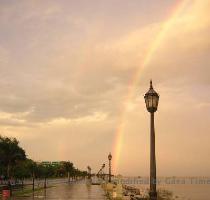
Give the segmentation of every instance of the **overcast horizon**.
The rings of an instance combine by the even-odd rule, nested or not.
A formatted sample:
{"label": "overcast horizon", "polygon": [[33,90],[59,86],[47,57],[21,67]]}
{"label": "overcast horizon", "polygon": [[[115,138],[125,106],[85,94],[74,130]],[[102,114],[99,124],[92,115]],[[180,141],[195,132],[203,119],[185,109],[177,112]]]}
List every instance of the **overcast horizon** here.
{"label": "overcast horizon", "polygon": [[[14,1],[0,0],[0,134],[6,136],[17,138],[29,157],[37,161],[50,161],[71,160],[79,169],[86,169],[87,165],[91,166],[95,173],[103,163],[107,163],[107,156],[110,151],[115,160],[116,134],[124,114],[123,128],[123,139],[121,143],[121,150],[114,173],[132,176],[142,176],[149,175],[149,114],[146,109],[143,96],[149,90],[149,80],[153,80],[154,89],[161,95],[158,110],[155,114],[157,176],[210,176],[210,91],[210,0],[204,0],[130,0],[110,0],[104,1],[66,0],[28,0]],[[130,88],[134,91],[131,98],[126,100]],[[138,71],[140,73],[135,84],[131,84]],[[146,67],[142,66],[145,61],[145,57],[149,58]],[[161,33],[161,41],[154,40]],[[145,55],[152,49],[151,57]]]}

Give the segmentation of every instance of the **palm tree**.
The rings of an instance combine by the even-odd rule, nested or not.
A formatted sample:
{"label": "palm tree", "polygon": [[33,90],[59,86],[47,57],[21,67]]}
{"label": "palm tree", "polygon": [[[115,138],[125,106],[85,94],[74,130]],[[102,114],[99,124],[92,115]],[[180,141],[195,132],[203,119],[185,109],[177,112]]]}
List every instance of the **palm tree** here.
{"label": "palm tree", "polygon": [[67,172],[68,178],[68,182],[70,182],[70,173],[72,175],[74,168],[73,163],[72,163],[68,161],[67,162],[63,162],[63,165],[65,169],[65,172]]}

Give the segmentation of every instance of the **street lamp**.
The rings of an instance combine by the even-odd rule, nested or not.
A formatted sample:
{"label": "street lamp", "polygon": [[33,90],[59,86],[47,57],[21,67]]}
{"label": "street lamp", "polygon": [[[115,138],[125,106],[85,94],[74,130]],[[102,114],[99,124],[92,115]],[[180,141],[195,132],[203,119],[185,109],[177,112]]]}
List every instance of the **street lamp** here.
{"label": "street lamp", "polygon": [[102,179],[106,178],[104,176],[103,168],[104,169],[105,168],[105,164],[103,164],[101,169],[102,175]]}
{"label": "street lamp", "polygon": [[103,164],[102,167],[103,170],[105,168],[105,164]]}
{"label": "street lamp", "polygon": [[88,178],[91,179],[91,167],[89,166],[87,166],[88,172]]}
{"label": "street lamp", "polygon": [[110,152],[108,156],[109,164],[109,182],[111,182],[111,162],[112,156]]}
{"label": "street lamp", "polygon": [[150,200],[157,200],[156,181],[156,165],[155,146],[155,136],[154,117],[154,112],[158,111],[157,110],[159,100],[159,96],[157,92],[153,89],[152,82],[151,80],[150,82],[150,86],[149,91],[145,94],[144,99],[145,99],[146,107],[148,111],[151,115],[150,130],[150,170],[150,190],[149,194],[150,196]]}

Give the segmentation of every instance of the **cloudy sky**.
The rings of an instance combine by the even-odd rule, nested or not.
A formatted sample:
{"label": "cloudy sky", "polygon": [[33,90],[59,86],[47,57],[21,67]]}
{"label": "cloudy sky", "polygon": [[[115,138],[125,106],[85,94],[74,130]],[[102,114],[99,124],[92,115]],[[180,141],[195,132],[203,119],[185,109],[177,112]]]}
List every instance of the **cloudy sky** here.
{"label": "cloudy sky", "polygon": [[[160,102],[156,118],[156,135],[157,165],[158,175],[209,175],[210,161],[210,56],[210,0],[115,0],[79,0],[75,1],[71,0],[0,0],[0,134],[17,138],[25,149],[29,157],[38,161],[45,160],[72,160],[78,168],[85,169],[89,164],[96,172],[103,162],[107,163],[107,154],[112,151],[115,162],[115,173],[120,173],[126,175],[149,175],[149,115],[145,108],[143,96],[148,89],[151,77],[156,90],[160,95]],[[115,154],[117,141],[116,137],[119,127],[123,124],[122,138],[120,142],[120,154]],[[133,95],[128,96],[130,90]]]}

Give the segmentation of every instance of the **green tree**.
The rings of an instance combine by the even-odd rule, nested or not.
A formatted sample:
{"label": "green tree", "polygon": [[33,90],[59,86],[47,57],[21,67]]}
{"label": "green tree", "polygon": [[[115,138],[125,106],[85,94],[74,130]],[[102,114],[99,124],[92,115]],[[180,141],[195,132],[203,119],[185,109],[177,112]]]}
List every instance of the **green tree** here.
{"label": "green tree", "polygon": [[10,178],[10,176],[11,168],[15,166],[19,161],[22,161],[26,159],[26,155],[24,149],[23,149],[19,146],[19,142],[16,138],[12,138],[0,136],[0,164],[4,165],[6,168],[7,177]]}
{"label": "green tree", "polygon": [[33,160],[29,159],[27,159],[23,161],[19,161],[15,166],[13,170],[13,174],[15,178],[19,178],[19,179],[32,177],[34,172],[34,169],[36,164]]}
{"label": "green tree", "polygon": [[74,170],[74,168],[73,163],[72,163],[68,161],[69,162],[63,161],[63,163],[62,163],[64,167],[66,172],[71,174]]}

